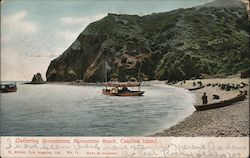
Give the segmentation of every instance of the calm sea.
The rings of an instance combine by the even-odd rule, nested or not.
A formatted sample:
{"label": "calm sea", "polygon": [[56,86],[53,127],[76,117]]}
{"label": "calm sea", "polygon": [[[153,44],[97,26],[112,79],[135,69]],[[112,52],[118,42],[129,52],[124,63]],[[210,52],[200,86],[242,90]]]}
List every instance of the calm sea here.
{"label": "calm sea", "polygon": [[114,97],[102,95],[102,86],[79,86],[54,84],[34,85],[27,85],[18,83],[18,89],[16,93],[1,93],[1,136],[10,136],[14,135],[19,136],[143,136],[162,131],[168,127],[175,124],[189,115],[194,111],[193,105],[194,97],[189,91],[178,88],[168,87],[162,84],[148,84],[141,87],[142,90],[146,91],[144,96],[140,97]]}

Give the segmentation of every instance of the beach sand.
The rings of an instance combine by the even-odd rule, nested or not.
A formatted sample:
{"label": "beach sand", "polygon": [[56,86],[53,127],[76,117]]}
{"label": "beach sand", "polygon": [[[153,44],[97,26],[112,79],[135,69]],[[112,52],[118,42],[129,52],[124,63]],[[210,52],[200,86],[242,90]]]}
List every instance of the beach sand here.
{"label": "beach sand", "polygon": [[[206,92],[208,99],[208,103],[215,102],[222,100],[228,99],[236,96],[239,94],[239,90],[247,90],[248,94],[247,99],[222,108],[213,109],[202,111],[196,111],[191,115],[184,120],[164,131],[151,136],[175,136],[173,137],[181,136],[188,137],[201,136],[230,137],[245,136],[249,136],[249,86],[247,86],[238,90],[232,90],[230,91],[222,90],[217,86],[213,87],[211,86],[204,86],[206,87],[198,90],[190,91],[196,95],[195,105],[202,104],[201,96]],[[193,88],[193,82],[201,81],[205,85],[209,83],[213,84],[220,83],[226,84],[228,83],[239,84],[243,82],[249,84],[249,79],[242,79],[238,77],[231,77],[223,79],[211,79],[193,80],[189,80],[184,84],[180,82],[172,86],[187,88]],[[220,100],[213,100],[213,94],[220,95]]]}

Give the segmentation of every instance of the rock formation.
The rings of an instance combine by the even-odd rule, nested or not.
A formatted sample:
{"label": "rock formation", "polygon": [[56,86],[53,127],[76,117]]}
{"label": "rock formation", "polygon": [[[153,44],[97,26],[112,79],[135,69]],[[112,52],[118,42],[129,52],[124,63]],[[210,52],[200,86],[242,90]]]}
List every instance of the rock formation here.
{"label": "rock formation", "polygon": [[246,8],[242,2],[235,2],[235,0],[227,0],[225,4],[222,2],[226,0],[218,0],[206,5],[185,9],[179,9],[168,12],[158,13],[154,13],[146,16],[109,14],[101,20],[89,24],[68,49],[61,55],[50,63],[46,75],[47,81],[67,81],[82,80],[88,82],[97,82],[105,80],[105,61],[109,64],[112,70],[108,72],[108,80],[125,81],[134,80],[138,78],[138,72],[140,67],[141,77],[144,80],[150,80],[154,79],[167,80],[178,80],[202,77],[203,75],[224,74],[228,75],[237,73],[248,68],[249,60],[249,23]]}
{"label": "rock formation", "polygon": [[38,74],[34,74],[34,75],[31,82],[27,83],[30,84],[44,84],[45,82],[42,77],[40,73],[36,73]]}

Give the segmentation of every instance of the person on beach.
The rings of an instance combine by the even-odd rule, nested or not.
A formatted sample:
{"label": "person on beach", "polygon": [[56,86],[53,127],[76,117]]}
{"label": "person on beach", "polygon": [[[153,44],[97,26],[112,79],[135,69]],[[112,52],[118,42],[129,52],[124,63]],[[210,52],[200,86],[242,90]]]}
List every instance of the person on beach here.
{"label": "person on beach", "polygon": [[199,86],[202,86],[202,82],[200,81],[198,81]]}
{"label": "person on beach", "polygon": [[207,104],[207,102],[208,102],[206,93],[204,93],[202,97],[202,100],[203,104]]}
{"label": "person on beach", "polygon": [[193,88],[196,84],[195,81],[194,83],[193,81]]}

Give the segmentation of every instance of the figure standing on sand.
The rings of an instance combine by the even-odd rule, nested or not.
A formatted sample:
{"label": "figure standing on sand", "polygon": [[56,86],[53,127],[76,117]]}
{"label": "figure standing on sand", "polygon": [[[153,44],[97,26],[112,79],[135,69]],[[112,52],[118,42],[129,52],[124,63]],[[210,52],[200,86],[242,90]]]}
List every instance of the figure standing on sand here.
{"label": "figure standing on sand", "polygon": [[195,84],[197,83],[193,82],[193,87],[197,85]]}
{"label": "figure standing on sand", "polygon": [[202,82],[200,81],[198,81],[199,86],[202,86]]}
{"label": "figure standing on sand", "polygon": [[203,104],[207,104],[207,102],[208,102],[206,93],[204,93],[202,97],[202,100]]}

